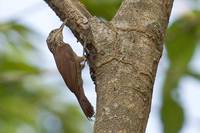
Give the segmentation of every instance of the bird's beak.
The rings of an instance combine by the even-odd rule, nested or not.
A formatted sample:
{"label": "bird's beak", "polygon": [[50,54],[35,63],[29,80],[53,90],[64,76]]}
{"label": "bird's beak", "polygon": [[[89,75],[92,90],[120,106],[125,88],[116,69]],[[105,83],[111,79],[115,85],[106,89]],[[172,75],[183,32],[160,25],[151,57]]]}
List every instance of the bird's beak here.
{"label": "bird's beak", "polygon": [[59,31],[62,31],[67,21],[68,20],[64,20],[62,25],[60,26]]}
{"label": "bird's beak", "polygon": [[57,36],[63,35],[59,33],[62,33],[64,27],[67,21],[65,20],[62,25],[58,28],[55,34]]}
{"label": "bird's beak", "polygon": [[58,31],[61,32],[62,32],[65,25],[64,22],[60,27]]}

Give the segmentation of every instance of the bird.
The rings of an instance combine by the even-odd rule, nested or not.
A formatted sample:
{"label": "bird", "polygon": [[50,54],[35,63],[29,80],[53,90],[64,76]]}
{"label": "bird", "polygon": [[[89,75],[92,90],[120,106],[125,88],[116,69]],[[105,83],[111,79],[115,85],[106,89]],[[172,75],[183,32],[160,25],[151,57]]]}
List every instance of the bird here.
{"label": "bird", "polygon": [[[65,43],[63,40],[63,36],[62,32],[65,24],[65,22],[57,29],[52,30],[49,34],[46,41],[48,46],[48,48],[53,55],[57,68],[63,79],[66,85],[69,89],[72,93],[73,92],[77,99],[84,113],[88,119],[89,119],[94,116],[94,111],[93,107],[85,95],[83,85],[83,81],[81,75],[81,71],[83,68],[85,64],[86,59],[84,56],[82,57],[76,55],[76,54],[68,43]],[[84,61],[84,65],[80,63]]]}

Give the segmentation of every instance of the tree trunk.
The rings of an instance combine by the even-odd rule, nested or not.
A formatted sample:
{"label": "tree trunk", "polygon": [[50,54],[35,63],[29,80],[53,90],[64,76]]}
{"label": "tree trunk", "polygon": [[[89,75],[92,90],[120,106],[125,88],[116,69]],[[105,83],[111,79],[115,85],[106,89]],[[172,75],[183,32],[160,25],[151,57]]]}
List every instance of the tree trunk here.
{"label": "tree trunk", "polygon": [[162,54],[163,46],[163,40],[170,14],[173,2],[173,0],[124,0],[121,5],[118,11],[112,20],[108,22],[103,21],[92,15],[76,0],[45,0],[48,4],[62,20],[68,19],[67,25],[82,44],[86,44],[88,64],[89,64],[92,78],[96,85],[97,99],[96,119],[94,129],[94,133],[144,133],[145,131],[148,118],[150,111],[153,88],[156,72],[159,60]]}

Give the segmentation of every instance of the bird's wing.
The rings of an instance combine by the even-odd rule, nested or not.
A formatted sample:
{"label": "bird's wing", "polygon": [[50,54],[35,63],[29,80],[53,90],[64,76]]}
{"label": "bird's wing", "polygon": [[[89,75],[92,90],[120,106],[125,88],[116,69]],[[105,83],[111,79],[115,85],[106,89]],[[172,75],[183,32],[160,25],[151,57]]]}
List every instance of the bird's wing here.
{"label": "bird's wing", "polygon": [[68,52],[66,47],[65,46],[61,47],[59,46],[57,49],[55,54],[54,55],[55,61],[58,69],[61,75],[69,89],[73,92],[74,92],[74,90],[79,88],[77,73],[77,67],[74,56],[73,56]]}

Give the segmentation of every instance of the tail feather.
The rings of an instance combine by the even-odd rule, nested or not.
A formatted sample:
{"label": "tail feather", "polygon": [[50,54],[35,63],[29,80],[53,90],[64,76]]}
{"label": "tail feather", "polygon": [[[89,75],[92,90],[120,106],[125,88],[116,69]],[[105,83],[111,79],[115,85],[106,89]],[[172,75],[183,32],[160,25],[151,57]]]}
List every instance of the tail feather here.
{"label": "tail feather", "polygon": [[93,117],[94,113],[94,111],[93,107],[89,101],[88,100],[86,96],[84,95],[83,95],[79,97],[78,100],[79,103],[83,111],[87,118],[89,118]]}

